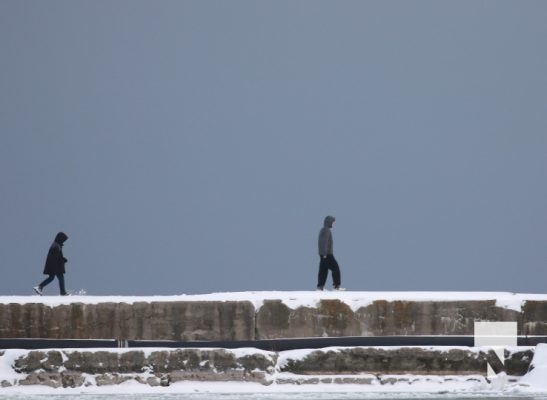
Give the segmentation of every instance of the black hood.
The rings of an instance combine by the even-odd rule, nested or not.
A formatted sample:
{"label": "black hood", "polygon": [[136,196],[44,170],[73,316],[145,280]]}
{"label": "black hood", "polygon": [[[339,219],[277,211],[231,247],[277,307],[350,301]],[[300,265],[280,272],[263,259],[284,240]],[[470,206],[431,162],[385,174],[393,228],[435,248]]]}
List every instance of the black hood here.
{"label": "black hood", "polygon": [[330,228],[332,228],[333,224],[335,221],[335,217],[331,216],[326,216],[324,220],[324,226]]}
{"label": "black hood", "polygon": [[68,237],[65,233],[61,232],[60,232],[56,235],[55,240],[55,242],[61,245],[68,239]]}

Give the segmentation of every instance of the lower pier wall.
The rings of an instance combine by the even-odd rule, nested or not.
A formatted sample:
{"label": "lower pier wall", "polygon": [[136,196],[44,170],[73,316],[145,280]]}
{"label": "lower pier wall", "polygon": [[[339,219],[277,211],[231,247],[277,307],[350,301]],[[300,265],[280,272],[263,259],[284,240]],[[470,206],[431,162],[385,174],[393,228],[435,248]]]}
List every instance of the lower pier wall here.
{"label": "lower pier wall", "polygon": [[178,382],[252,382],[267,386],[274,384],[336,384],[391,385],[401,382],[428,381],[434,380],[441,384],[458,378],[484,386],[486,382],[487,363],[499,368],[495,373],[504,373],[516,382],[521,377],[526,374],[534,355],[534,348],[511,348],[505,350],[505,365],[501,364],[491,348],[374,348],[358,347],[354,348],[330,348],[318,350],[277,352],[267,352],[254,349],[238,349],[234,350],[218,349],[82,350],[46,350],[42,351],[10,350],[0,351],[0,369],[5,372],[0,376],[0,394],[2,388],[41,385],[56,388],[74,388],[116,385],[130,381],[149,386],[169,386]]}

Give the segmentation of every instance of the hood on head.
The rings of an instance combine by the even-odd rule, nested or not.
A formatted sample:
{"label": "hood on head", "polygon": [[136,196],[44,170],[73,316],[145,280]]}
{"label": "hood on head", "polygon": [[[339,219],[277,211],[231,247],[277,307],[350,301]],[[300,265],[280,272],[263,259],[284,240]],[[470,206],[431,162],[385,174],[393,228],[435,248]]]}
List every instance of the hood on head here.
{"label": "hood on head", "polygon": [[65,233],[61,232],[60,232],[56,235],[55,240],[55,242],[62,245],[68,238],[68,237]]}
{"label": "hood on head", "polygon": [[333,224],[335,221],[335,217],[331,216],[326,216],[324,220],[324,226],[330,228],[332,228]]}

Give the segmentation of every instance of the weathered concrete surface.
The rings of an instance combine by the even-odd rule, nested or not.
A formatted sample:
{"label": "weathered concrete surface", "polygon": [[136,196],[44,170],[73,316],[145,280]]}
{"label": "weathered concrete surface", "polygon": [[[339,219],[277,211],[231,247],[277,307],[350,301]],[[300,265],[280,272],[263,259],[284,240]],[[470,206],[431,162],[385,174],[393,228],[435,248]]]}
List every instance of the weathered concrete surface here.
{"label": "weathered concrete surface", "polygon": [[239,354],[223,349],[210,350],[188,349],[152,351],[147,354],[139,350],[122,352],[110,351],[31,351],[16,360],[13,367],[14,371],[22,375],[22,379],[11,384],[26,385],[45,385],[53,387],[78,387],[85,384],[87,376],[93,376],[97,386],[118,384],[131,379],[153,386],[167,386],[171,383],[184,380],[201,381],[229,381],[269,383],[265,375],[273,373],[277,357],[274,353]]}
{"label": "weathered concrete surface", "polygon": [[75,303],[50,307],[40,303],[18,304],[0,304],[0,338],[100,339],[157,340],[249,340],[255,337],[255,310],[253,304],[247,301],[237,302],[212,302],[138,302],[133,304],[119,303],[107,303],[91,304]]}
{"label": "weathered concrete surface", "polygon": [[[8,350],[0,354],[0,365],[4,371],[10,368],[14,371],[6,378],[0,377],[0,387],[32,385],[43,385],[53,387],[77,387],[115,385],[131,380],[150,386],[167,386],[179,381],[230,382],[255,382],[263,385],[278,384],[315,384],[319,383],[392,384],[410,379],[407,374],[425,377],[461,376],[482,381],[487,371],[486,362],[491,363],[496,354],[488,348],[474,349],[455,348],[447,350],[436,348],[389,348],[359,347],[351,348],[312,350],[307,354],[291,352],[274,353],[255,350],[191,349],[156,350],[113,350],[109,351],[81,350],[20,351]],[[513,349],[512,353],[506,352],[506,367],[502,370],[510,376],[519,377],[526,373],[533,358],[534,348]]]}
{"label": "weathered concrete surface", "polygon": [[547,312],[547,303],[542,303],[527,307],[521,312],[496,306],[496,301],[454,301],[438,302],[396,301],[390,302],[379,300],[354,312],[348,305],[338,300],[322,300],[317,308],[301,307],[294,310],[277,300],[266,301],[258,312],[256,318],[257,339],[267,339],[293,337],[376,336],[401,335],[474,335],[474,321],[514,321],[518,323],[519,334],[538,335],[547,333],[547,319],[542,319]]}
{"label": "weathered concrete surface", "polygon": [[534,353],[532,349],[525,349],[512,353],[505,351],[505,366],[498,358],[493,350],[475,350],[463,348],[455,348],[447,350],[436,348],[408,347],[398,348],[379,348],[352,347],[337,349],[325,349],[313,351],[303,359],[289,360],[282,370],[297,374],[346,374],[367,373],[376,375],[381,374],[445,375],[483,375],[487,369],[487,362],[491,365],[496,373],[503,372],[512,376],[522,376],[527,372]]}
{"label": "weathered concrete surface", "polygon": [[531,300],[525,302],[522,308],[523,310],[522,327],[522,334],[529,335],[547,334],[547,302],[543,301],[529,301]]}
{"label": "weathered concrete surface", "polygon": [[74,303],[52,306],[40,303],[21,304],[17,303],[0,304],[0,338],[102,339],[156,340],[246,340],[309,337],[416,335],[474,335],[474,321],[517,321],[519,335],[547,335],[547,301],[525,301],[520,311],[498,306],[495,300],[459,301],[396,301],[376,300],[365,306],[352,310],[348,304],[336,299],[325,299],[318,301],[316,306],[290,308],[282,300],[266,299],[257,311],[251,301],[172,301],[121,303],[106,302],[95,304]]}

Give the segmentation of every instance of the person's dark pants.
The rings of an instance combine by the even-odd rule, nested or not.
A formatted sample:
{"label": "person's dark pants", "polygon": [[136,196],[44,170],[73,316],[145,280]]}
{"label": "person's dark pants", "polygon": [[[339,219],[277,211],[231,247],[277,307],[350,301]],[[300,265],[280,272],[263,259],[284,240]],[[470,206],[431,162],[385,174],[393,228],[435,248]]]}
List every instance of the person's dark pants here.
{"label": "person's dark pants", "polygon": [[61,296],[66,294],[65,287],[64,274],[60,273],[58,274],[50,274],[48,278],[47,278],[39,285],[40,289],[42,289],[54,280],[56,276],[59,282],[60,292]]}
{"label": "person's dark pants", "polygon": [[339,266],[336,260],[333,255],[327,255],[326,258],[321,257],[320,260],[319,270],[318,277],[318,288],[323,288],[325,284],[328,274],[329,269],[332,273],[333,284],[335,288],[339,287],[341,284],[341,275]]}

